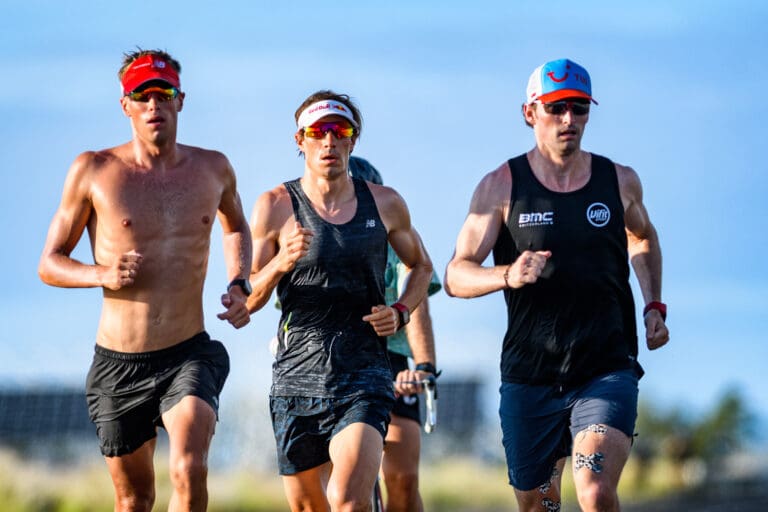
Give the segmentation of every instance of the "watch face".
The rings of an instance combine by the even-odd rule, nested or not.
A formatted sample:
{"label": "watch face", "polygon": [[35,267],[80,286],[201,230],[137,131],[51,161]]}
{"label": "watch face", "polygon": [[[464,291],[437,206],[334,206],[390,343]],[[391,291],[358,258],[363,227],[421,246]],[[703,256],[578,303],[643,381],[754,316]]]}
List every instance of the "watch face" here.
{"label": "watch face", "polygon": [[246,296],[249,296],[252,292],[252,288],[250,284],[249,280],[240,278],[241,279],[235,279],[231,282],[227,288],[227,290],[231,289],[234,286],[239,286]]}
{"label": "watch face", "polygon": [[400,303],[395,303],[390,306],[397,311],[398,317],[399,325],[398,329],[403,327],[409,322],[410,318],[410,312],[408,308],[404,305]]}

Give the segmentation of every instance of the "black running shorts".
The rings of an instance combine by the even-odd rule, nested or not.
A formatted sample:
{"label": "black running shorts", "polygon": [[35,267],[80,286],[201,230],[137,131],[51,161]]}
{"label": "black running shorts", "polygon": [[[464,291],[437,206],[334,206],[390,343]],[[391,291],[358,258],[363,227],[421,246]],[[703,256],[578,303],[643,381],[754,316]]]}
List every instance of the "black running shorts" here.
{"label": "black running shorts", "polygon": [[196,396],[205,400],[218,415],[219,396],[229,372],[229,357],[223,344],[210,338],[206,332],[202,332],[189,339],[166,349],[140,353],[128,353],[112,351],[97,345],[86,383],[86,394],[91,421],[95,422],[102,454],[109,457],[132,453],[147,441],[156,437],[156,427],[163,426],[161,416],[186,396]]}

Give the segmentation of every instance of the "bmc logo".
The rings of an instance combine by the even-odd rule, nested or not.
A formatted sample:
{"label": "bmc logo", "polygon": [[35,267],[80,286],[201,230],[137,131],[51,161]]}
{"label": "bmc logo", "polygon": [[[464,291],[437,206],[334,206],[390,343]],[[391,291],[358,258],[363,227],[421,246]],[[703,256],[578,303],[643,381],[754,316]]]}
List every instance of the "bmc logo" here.
{"label": "bmc logo", "polygon": [[588,207],[586,213],[587,219],[594,227],[603,227],[608,224],[610,217],[610,210],[604,203],[593,203]]}
{"label": "bmc logo", "polygon": [[546,225],[550,225],[554,224],[554,212],[550,211],[548,212],[542,212],[520,213],[518,223],[520,227]]}

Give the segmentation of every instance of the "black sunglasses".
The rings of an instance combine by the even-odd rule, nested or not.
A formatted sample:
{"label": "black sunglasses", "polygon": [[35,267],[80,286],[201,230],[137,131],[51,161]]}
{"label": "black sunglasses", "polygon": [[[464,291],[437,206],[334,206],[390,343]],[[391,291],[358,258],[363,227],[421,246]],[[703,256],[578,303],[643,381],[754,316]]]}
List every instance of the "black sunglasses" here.
{"label": "black sunglasses", "polygon": [[566,111],[570,110],[574,115],[579,116],[588,114],[590,109],[590,103],[587,101],[583,102],[577,101],[570,101],[565,100],[549,103],[542,103],[542,106],[545,112],[552,115],[563,115]]}

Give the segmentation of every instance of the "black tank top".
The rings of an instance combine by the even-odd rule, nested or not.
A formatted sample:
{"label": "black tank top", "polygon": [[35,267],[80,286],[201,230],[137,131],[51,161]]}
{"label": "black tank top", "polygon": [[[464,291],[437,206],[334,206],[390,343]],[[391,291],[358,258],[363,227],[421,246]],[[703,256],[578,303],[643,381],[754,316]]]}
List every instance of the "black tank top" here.
{"label": "black tank top", "polygon": [[551,384],[567,387],[577,385],[597,375],[622,369],[635,368],[641,376],[642,370],[637,362],[637,342],[634,303],[629,282],[629,270],[624,215],[615,167],[611,160],[592,154],[591,178],[583,188],[572,192],[558,193],[545,188],[534,175],[524,153],[508,162],[512,175],[511,210],[492,251],[496,265],[509,265],[525,250],[550,250],[552,254],[537,282],[518,289],[505,291],[508,314],[508,328],[503,341],[501,365],[502,381],[535,384]]}
{"label": "black tank top", "polygon": [[302,226],[313,231],[314,235],[307,255],[299,260],[293,270],[281,278],[277,287],[282,313],[278,331],[279,347],[273,370],[272,396],[344,397],[360,394],[381,394],[392,397],[392,379],[386,352],[386,340],[377,336],[372,327],[361,318],[370,313],[372,306],[384,303],[384,275],[387,253],[387,233],[370,190],[364,181],[353,179],[357,203],[355,216],[346,224],[332,224],[320,218],[297,180],[284,183],[292,200],[294,215]]}

